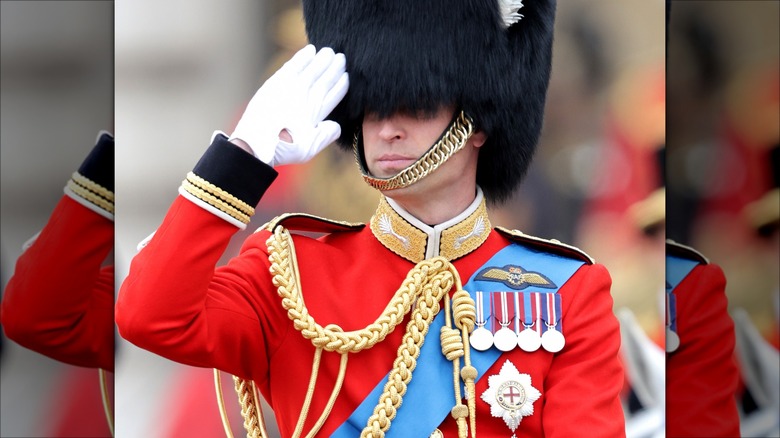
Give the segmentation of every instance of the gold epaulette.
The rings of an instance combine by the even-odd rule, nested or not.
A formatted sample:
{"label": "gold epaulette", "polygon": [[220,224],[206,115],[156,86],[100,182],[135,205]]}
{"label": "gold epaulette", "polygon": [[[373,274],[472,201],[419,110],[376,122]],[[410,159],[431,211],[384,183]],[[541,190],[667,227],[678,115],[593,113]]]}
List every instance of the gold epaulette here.
{"label": "gold epaulette", "polygon": [[513,241],[525,244],[532,247],[540,248],[549,252],[584,261],[589,264],[594,264],[595,260],[579,248],[563,243],[555,239],[545,239],[529,235],[517,230],[512,230],[498,226],[494,229],[504,236]]}
{"label": "gold epaulette", "polygon": [[266,230],[273,232],[280,224],[289,230],[320,233],[328,233],[348,231],[358,231],[366,226],[362,223],[354,223],[343,221],[338,221],[303,213],[285,213],[273,219],[256,230],[256,232]]}
{"label": "gold epaulette", "polygon": [[709,260],[702,254],[693,248],[676,242],[670,239],[666,239],[666,254],[669,255],[691,260],[697,261],[703,264],[710,264]]}

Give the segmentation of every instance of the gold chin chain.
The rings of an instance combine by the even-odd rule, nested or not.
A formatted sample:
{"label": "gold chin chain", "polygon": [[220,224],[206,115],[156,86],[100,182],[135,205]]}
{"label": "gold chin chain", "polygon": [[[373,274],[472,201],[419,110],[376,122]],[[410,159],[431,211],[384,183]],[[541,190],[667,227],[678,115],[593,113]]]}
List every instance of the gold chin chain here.
{"label": "gold chin chain", "polygon": [[453,155],[464,147],[467,141],[473,133],[473,121],[462,110],[448,129],[434,145],[414,163],[404,169],[395,176],[388,178],[377,178],[371,176],[365,166],[359,149],[360,131],[356,132],[353,141],[353,148],[358,165],[365,181],[374,188],[383,191],[407,187],[415,183],[434,171]]}
{"label": "gold chin chain", "polygon": [[[440,302],[444,300],[445,324],[441,333],[442,354],[453,363],[453,380],[456,403],[451,413],[458,423],[459,437],[466,438],[470,424],[472,438],[476,435],[475,425],[474,386],[477,370],[470,364],[468,335],[475,327],[476,314],[474,302],[462,286],[459,274],[452,263],[442,256],[422,261],[410,270],[400,287],[377,320],[362,330],[346,332],[334,324],[323,327],[316,322],[307,310],[300,289],[300,280],[294,246],[290,232],[278,225],[267,241],[271,273],[284,307],[297,330],[316,347],[309,386],[293,437],[303,436],[303,425],[308,415],[323,350],[339,353],[341,357],[339,373],[326,407],[306,437],[314,437],[322,426],[334,405],[345,376],[348,354],[369,349],[380,342],[400,324],[408,312],[412,311],[398,354],[379,400],[360,437],[380,438],[384,436],[401,405],[431,322],[440,309]],[[243,409],[248,403],[242,398],[242,412],[248,437],[265,436],[257,404],[250,403],[255,409]],[[236,378],[236,388],[239,395],[249,395],[249,382]],[[461,395],[461,379],[466,385],[468,406],[463,405]],[[446,294],[454,287],[455,291],[451,304]],[[226,424],[227,436],[232,436]],[[218,388],[218,396],[221,402],[221,392]],[[460,367],[461,356],[465,363]]]}

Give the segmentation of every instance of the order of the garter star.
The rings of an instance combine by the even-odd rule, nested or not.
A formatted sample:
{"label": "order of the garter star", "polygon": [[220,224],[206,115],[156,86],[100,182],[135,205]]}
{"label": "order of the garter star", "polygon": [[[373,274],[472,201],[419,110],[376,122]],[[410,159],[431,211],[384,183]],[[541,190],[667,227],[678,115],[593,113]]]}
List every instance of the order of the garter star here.
{"label": "order of the garter star", "polygon": [[513,433],[519,425],[523,417],[533,415],[533,404],[542,394],[531,385],[531,378],[529,374],[521,374],[513,364],[507,360],[497,375],[493,375],[488,378],[489,387],[481,394],[481,398],[491,406],[491,416],[502,418]]}

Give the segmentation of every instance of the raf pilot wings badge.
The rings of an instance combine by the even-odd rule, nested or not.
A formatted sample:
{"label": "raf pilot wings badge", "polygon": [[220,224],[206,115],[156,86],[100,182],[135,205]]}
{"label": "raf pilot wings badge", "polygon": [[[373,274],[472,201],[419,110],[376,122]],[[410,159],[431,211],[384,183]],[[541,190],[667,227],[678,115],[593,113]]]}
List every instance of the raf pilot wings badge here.
{"label": "raf pilot wings badge", "polygon": [[509,287],[516,290],[521,290],[531,286],[542,288],[555,289],[557,287],[550,279],[538,272],[529,271],[525,271],[522,267],[514,265],[506,265],[502,268],[494,267],[488,267],[479,272],[475,280],[500,282]]}

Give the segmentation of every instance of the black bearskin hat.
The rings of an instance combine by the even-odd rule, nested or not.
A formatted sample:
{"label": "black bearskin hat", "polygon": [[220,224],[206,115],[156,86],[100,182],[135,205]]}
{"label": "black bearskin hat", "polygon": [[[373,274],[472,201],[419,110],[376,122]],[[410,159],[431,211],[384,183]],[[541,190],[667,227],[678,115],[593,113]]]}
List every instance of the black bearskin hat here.
{"label": "black bearskin hat", "polygon": [[430,113],[445,105],[453,104],[473,118],[476,129],[486,132],[488,139],[479,152],[477,181],[489,202],[499,203],[509,197],[523,177],[531,160],[541,130],[546,93],[550,72],[555,0],[532,0],[517,11],[523,17],[507,27],[503,10],[521,2],[502,0],[302,0],[308,40],[318,48],[329,47],[346,55],[350,86],[345,98],[329,117],[342,125],[341,146],[351,148],[354,133],[360,128],[364,113],[386,116],[401,110],[413,113]]}

